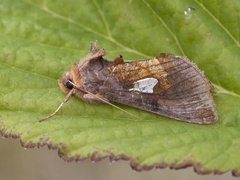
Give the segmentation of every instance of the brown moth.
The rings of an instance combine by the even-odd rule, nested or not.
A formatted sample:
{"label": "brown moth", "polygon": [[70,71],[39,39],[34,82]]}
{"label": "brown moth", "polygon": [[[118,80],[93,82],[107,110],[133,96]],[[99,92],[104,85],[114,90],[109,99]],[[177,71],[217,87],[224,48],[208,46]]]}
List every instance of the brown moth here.
{"label": "brown moth", "polygon": [[92,43],[90,49],[90,54],[78,62],[73,64],[71,70],[64,73],[59,81],[59,87],[68,95],[54,113],[39,121],[42,121],[55,115],[69,98],[73,95],[86,102],[91,103],[107,103],[117,107],[111,103],[116,102],[148,111],[175,119],[192,123],[205,124],[215,123],[218,119],[211,94],[214,90],[213,87],[201,71],[185,57],[170,55],[172,54],[161,54],[153,58],[129,62],[124,62],[122,56],[117,57],[113,62],[109,61],[104,58],[105,52],[104,48],[98,48],[96,43]]}

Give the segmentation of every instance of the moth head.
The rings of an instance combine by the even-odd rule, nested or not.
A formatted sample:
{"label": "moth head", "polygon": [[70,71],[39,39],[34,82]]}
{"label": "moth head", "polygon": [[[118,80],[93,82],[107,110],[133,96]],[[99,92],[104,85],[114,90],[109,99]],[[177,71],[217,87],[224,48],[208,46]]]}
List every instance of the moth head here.
{"label": "moth head", "polygon": [[68,94],[71,89],[73,89],[74,85],[69,82],[73,82],[70,76],[70,72],[65,72],[61,77],[58,82],[58,83],[60,87],[63,91],[64,93]]}

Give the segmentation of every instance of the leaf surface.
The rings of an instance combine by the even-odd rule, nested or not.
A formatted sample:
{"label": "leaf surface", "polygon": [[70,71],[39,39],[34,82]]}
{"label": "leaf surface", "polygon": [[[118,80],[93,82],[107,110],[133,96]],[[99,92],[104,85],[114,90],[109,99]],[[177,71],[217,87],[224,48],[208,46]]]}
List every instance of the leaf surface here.
{"label": "leaf surface", "polygon": [[[240,112],[240,70],[240,4],[240,0],[220,1],[214,0],[152,1],[137,1],[117,0],[113,1],[63,0],[56,1],[38,0],[0,0],[0,7],[0,98],[0,129],[4,137],[20,137],[24,147],[31,147],[47,145],[52,148],[58,148],[60,156],[66,160],[78,160],[88,158],[96,161],[108,156],[112,160],[129,159],[132,167],[139,171],[154,168],[168,167],[177,169],[193,165],[197,173],[222,173],[231,170],[235,176],[240,176]],[[63,72],[69,70],[72,64],[85,56],[89,51],[89,43],[96,41],[107,50],[107,59],[112,59],[121,54],[127,59],[137,60],[155,56],[161,52],[187,56],[203,71],[215,87],[216,91],[214,98],[219,117],[219,121],[215,124],[209,125],[200,125],[181,122],[125,106],[118,105],[122,108],[141,117],[144,120],[137,120],[126,114],[105,104],[99,105],[86,104],[74,97],[68,102],[58,114],[48,121],[39,124],[38,120],[52,113],[65,97],[56,82]]]}

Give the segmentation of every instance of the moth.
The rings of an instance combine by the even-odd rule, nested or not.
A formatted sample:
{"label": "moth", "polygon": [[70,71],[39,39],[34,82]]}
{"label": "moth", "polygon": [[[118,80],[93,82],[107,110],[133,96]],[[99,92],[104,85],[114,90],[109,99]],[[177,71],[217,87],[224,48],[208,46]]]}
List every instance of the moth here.
{"label": "moth", "polygon": [[205,124],[215,123],[218,119],[214,104],[213,98],[211,94],[214,90],[212,85],[198,68],[185,57],[162,53],[155,57],[143,60],[139,60],[128,62],[124,62],[123,58],[120,54],[114,61],[109,61],[103,57],[106,53],[105,48],[98,48],[97,43],[92,43],[90,47],[90,53],[80,61],[73,64],[71,70],[64,73],[58,81],[60,87],[67,95],[63,101],[54,113],[39,121],[42,121],[54,116],[69,99],[73,95],[86,102],[91,103],[107,103],[117,107],[113,103],[119,103],[137,108],[174,119],[192,123]]}

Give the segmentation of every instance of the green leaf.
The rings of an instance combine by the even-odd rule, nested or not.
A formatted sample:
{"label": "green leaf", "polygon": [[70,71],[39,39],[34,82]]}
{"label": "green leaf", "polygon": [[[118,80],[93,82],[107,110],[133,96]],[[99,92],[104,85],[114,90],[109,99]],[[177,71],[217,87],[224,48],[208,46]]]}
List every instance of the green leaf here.
{"label": "green leaf", "polygon": [[[47,145],[51,148],[58,148],[60,156],[68,161],[89,158],[96,161],[108,156],[112,160],[129,159],[132,167],[138,171],[154,168],[170,167],[175,169],[193,166],[198,173],[222,173],[230,170],[236,176],[240,176],[240,112],[240,70],[240,0],[234,0],[181,0],[154,0],[131,1],[123,0],[106,1],[72,0],[47,1],[41,0],[0,0],[0,92],[0,128],[4,137],[20,137],[24,147],[31,147]],[[125,59],[141,59],[155,56],[161,52],[186,56],[198,65],[217,89],[214,98],[219,117],[219,121],[215,124],[209,125],[200,125],[181,122],[125,106],[118,105],[122,108],[141,117],[144,120],[135,120],[130,116],[105,104],[99,105],[87,104],[74,97],[65,105],[58,115],[40,124],[38,120],[52,113],[64,99],[65,95],[57,85],[57,81],[63,72],[69,70],[72,64],[89,53],[89,43],[96,41],[107,50],[107,59],[112,59],[119,54],[123,55]]]}

